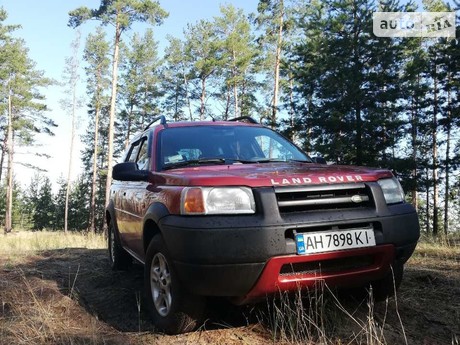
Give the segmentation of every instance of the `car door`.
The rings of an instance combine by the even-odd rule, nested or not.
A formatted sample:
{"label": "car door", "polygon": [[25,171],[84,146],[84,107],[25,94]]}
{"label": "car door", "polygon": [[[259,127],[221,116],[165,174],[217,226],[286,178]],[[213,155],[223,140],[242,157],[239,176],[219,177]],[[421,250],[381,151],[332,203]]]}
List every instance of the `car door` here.
{"label": "car door", "polygon": [[[123,192],[121,196],[121,202],[120,213],[118,217],[118,226],[121,238],[123,243],[131,253],[140,259],[144,258],[142,238],[143,218],[146,206],[146,195],[148,192],[147,188],[149,183],[145,181],[132,181],[128,182],[124,182]],[[150,143],[148,137],[144,137],[133,143],[129,154],[126,159],[126,161],[136,162],[139,170],[149,170],[151,165],[151,160],[149,147]]]}

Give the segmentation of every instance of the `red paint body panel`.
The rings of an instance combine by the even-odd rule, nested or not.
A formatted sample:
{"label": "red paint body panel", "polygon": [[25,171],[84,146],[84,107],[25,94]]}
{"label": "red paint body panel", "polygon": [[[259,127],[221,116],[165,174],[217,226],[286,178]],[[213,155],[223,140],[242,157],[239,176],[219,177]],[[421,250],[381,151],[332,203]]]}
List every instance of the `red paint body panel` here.
{"label": "red paint body panel", "polygon": [[[380,246],[308,255],[290,255],[271,258],[267,263],[263,271],[256,284],[246,296],[236,301],[239,304],[245,304],[276,293],[280,291],[296,291],[300,288],[314,288],[318,282],[323,282],[329,286],[356,286],[383,277],[388,271],[395,256],[395,249],[393,245],[380,245]],[[310,262],[322,262],[334,259],[340,259],[361,256],[371,256],[375,259],[372,265],[358,269],[324,272],[317,274],[289,274],[279,275],[283,265]]]}
{"label": "red paint body panel", "polygon": [[[192,122],[164,123],[146,130],[131,140],[131,148],[127,151],[116,181],[112,184],[111,199],[107,208],[107,220],[115,223],[114,231],[122,247],[138,260],[144,262],[146,258],[145,252],[152,238],[161,235],[178,278],[190,293],[202,296],[225,296],[242,305],[279,292],[313,288],[319,283],[340,287],[362,286],[385,276],[392,265],[402,267],[414,250],[419,234],[419,226],[415,209],[404,202],[387,204],[379,180],[394,177],[390,170],[353,166],[331,165],[312,163],[306,155],[293,149],[281,140],[272,141],[276,136],[268,135],[262,125],[239,122],[209,122]],[[256,210],[254,214],[181,215],[181,196],[184,188],[191,186],[213,187],[244,186],[252,189]],[[376,246],[314,254],[296,255],[295,233],[369,228],[374,230]],[[135,146],[147,143],[151,169],[140,171],[133,165],[139,158]],[[210,129],[202,126],[246,127],[242,130],[228,130],[229,136],[213,134]],[[247,140],[237,141],[241,132],[256,132]],[[245,156],[244,147],[253,148],[252,155]],[[167,131],[173,127],[189,128],[184,130]],[[276,149],[277,143],[285,145],[286,150]]]}
{"label": "red paint body panel", "polygon": [[153,173],[151,178],[153,183],[160,179],[167,185],[186,186],[204,186],[229,185],[255,187],[330,184],[343,183],[372,182],[382,178],[392,177],[392,173],[387,170],[382,170],[351,166],[325,165],[306,163],[293,163],[238,164],[191,167],[170,170],[164,173]]}

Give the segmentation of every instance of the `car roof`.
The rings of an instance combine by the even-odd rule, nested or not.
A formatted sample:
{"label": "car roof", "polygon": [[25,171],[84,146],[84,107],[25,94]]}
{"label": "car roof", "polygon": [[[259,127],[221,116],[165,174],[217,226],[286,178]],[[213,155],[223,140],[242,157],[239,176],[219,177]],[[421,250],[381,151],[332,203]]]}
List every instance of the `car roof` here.
{"label": "car roof", "polygon": [[171,127],[184,127],[205,126],[236,126],[234,125],[241,126],[262,126],[261,124],[249,123],[245,122],[233,121],[180,121],[176,122],[170,122],[165,125],[162,125],[166,128]]}
{"label": "car roof", "polygon": [[135,135],[130,141],[130,143],[134,143],[141,138],[144,137],[150,133],[157,132],[164,129],[171,128],[189,127],[206,126],[237,126],[260,127],[266,127],[251,118],[247,117],[242,117],[240,122],[239,119],[223,121],[224,120],[214,121],[186,121],[166,122],[166,120],[155,124],[151,123],[141,132]]}

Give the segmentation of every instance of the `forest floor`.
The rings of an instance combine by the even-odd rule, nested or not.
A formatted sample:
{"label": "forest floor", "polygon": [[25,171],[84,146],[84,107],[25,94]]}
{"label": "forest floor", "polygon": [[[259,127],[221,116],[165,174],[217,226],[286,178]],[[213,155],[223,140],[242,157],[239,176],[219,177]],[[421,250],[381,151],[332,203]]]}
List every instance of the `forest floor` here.
{"label": "forest floor", "polygon": [[368,297],[350,297],[347,293],[337,294],[326,290],[303,296],[302,303],[268,301],[256,307],[235,307],[220,299],[208,300],[208,318],[202,327],[193,333],[171,336],[156,333],[143,306],[142,294],[143,274],[142,267],[136,264],[131,272],[114,272],[110,270],[102,236],[54,243],[52,235],[68,239],[70,235],[42,233],[14,233],[0,236],[0,344],[224,344],[460,344],[460,243],[445,246],[431,243],[420,243],[414,255],[407,264],[404,279],[396,299],[371,304]]}

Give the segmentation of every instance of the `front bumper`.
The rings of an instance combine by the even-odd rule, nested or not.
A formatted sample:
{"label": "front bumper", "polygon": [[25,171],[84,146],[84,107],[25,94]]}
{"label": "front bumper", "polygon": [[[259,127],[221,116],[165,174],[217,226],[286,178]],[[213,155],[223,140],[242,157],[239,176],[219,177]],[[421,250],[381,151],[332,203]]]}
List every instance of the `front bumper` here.
{"label": "front bumper", "polygon": [[[283,215],[279,213],[273,193],[263,189],[254,192],[259,212],[253,215],[218,216],[185,216],[169,215],[160,219],[159,225],[174,264],[176,272],[183,285],[193,293],[201,295],[238,297],[239,303],[246,303],[259,297],[282,290],[292,290],[301,287],[311,287],[321,279],[331,286],[357,286],[383,277],[388,271],[392,262],[405,263],[414,251],[419,235],[419,226],[417,214],[411,205],[403,204],[356,210],[309,212],[301,212]],[[370,224],[374,230],[376,246],[365,248],[306,255],[297,255],[294,233],[322,231],[351,228]],[[288,271],[290,267],[296,268],[293,272]]]}
{"label": "front bumper", "polygon": [[246,295],[235,300],[236,304],[245,304],[259,299],[268,295],[272,295],[280,291],[294,291],[313,288],[319,283],[323,283],[329,286],[352,287],[360,286],[366,283],[383,277],[388,271],[395,258],[395,247],[391,245],[381,245],[381,246],[309,255],[305,256],[295,255],[276,257],[269,259],[260,277],[254,286]]}

